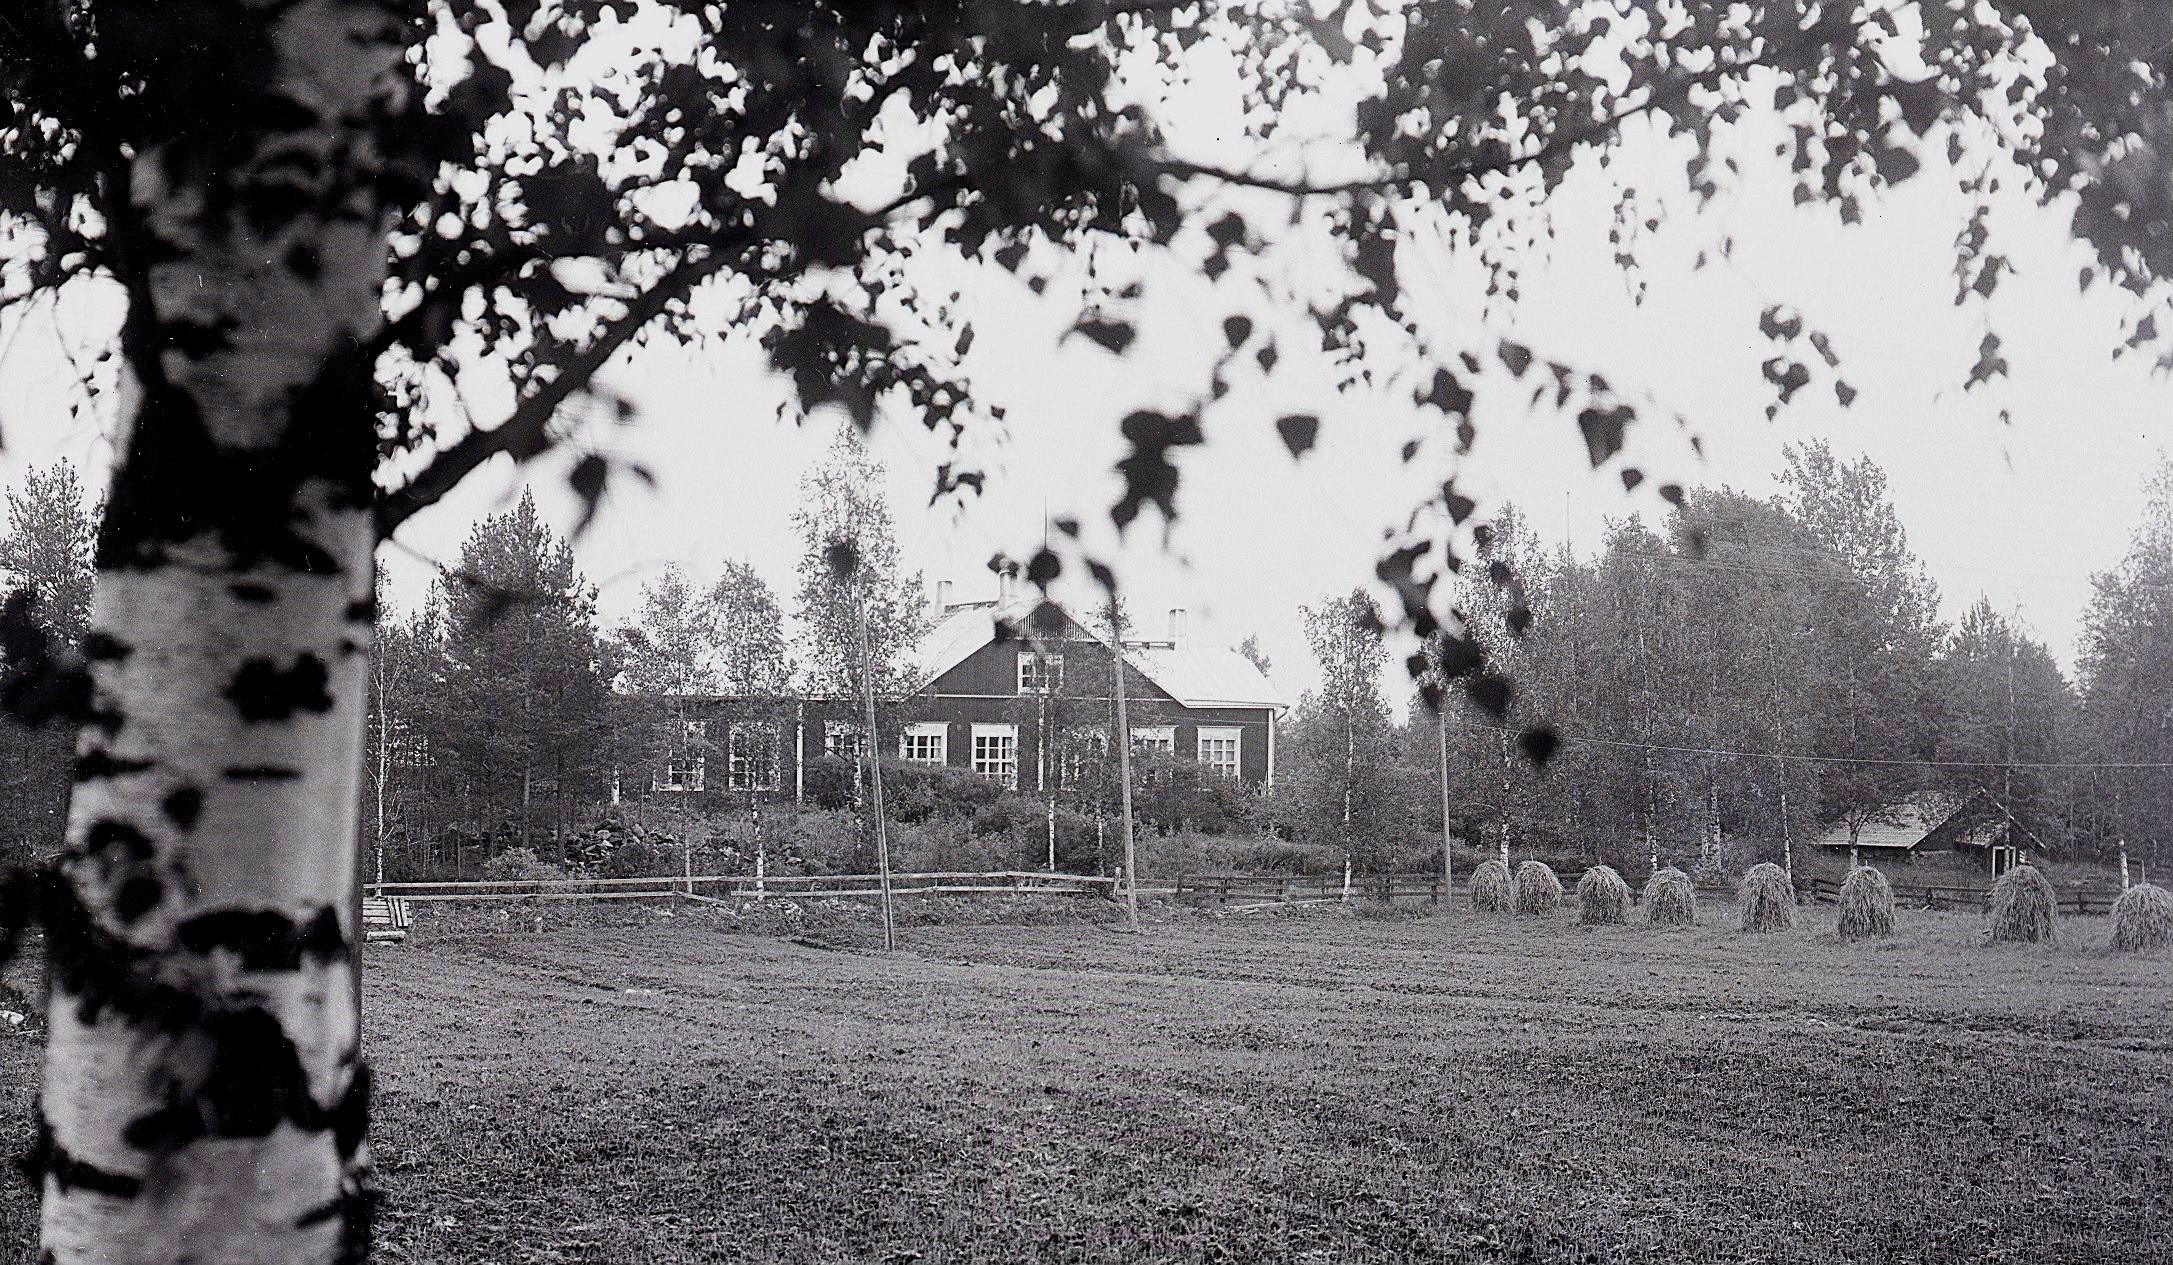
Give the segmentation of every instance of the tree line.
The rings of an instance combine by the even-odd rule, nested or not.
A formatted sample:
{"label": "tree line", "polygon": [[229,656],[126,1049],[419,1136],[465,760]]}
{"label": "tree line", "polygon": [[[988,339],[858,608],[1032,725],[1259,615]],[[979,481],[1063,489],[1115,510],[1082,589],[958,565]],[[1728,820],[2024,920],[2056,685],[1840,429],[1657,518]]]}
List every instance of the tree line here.
{"label": "tree line", "polygon": [[[1852,839],[1914,801],[1953,806],[1971,795],[1988,795],[2013,814],[2025,849],[2055,854],[2168,856],[2173,839],[2173,465],[2151,476],[2149,507],[2124,560],[2094,577],[2074,678],[2018,619],[1981,597],[1952,625],[1940,619],[1938,592],[1910,547],[1879,466],[1814,443],[1788,449],[1777,495],[1758,497],[1724,488],[1686,490],[1657,526],[1632,516],[1612,522],[1594,557],[1545,548],[1513,506],[1480,528],[1479,555],[1457,578],[1457,605],[1476,637],[1519,686],[1503,719],[1454,701],[1439,716],[1415,697],[1406,724],[1393,724],[1382,684],[1388,649],[1370,596],[1359,590],[1305,612],[1323,684],[1303,698],[1287,730],[1284,784],[1300,806],[1284,815],[1305,838],[1344,847],[1359,868],[1427,869],[1446,833],[1475,852],[1521,849],[1639,868],[1657,859],[1713,868],[1788,858],[1822,833]],[[1543,722],[1555,739],[1541,762],[1516,737]]]}

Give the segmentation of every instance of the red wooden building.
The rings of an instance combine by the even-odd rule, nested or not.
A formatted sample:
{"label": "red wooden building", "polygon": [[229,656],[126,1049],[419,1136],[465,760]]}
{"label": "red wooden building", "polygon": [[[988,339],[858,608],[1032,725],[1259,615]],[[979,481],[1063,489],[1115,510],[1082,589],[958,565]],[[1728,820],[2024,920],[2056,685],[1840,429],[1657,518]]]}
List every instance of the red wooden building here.
{"label": "red wooden building", "polygon": [[[968,770],[1025,792],[1040,793],[1066,783],[1068,753],[1104,746],[1113,726],[1114,652],[1109,640],[1037,595],[1015,595],[1008,583],[997,599],[952,603],[947,582],[938,585],[933,625],[909,660],[907,692],[883,701],[877,717],[887,755]],[[1162,751],[1257,786],[1273,784],[1277,719],[1286,707],[1256,665],[1234,651],[1191,644],[1186,635],[1186,611],[1172,609],[1161,637],[1125,637],[1123,660],[1129,726],[1135,749]],[[652,791],[757,794],[800,798],[810,763],[826,755],[857,756],[866,724],[859,700],[810,697],[782,699],[706,697],[685,700],[684,713],[700,737],[701,754],[666,764],[651,780]]]}

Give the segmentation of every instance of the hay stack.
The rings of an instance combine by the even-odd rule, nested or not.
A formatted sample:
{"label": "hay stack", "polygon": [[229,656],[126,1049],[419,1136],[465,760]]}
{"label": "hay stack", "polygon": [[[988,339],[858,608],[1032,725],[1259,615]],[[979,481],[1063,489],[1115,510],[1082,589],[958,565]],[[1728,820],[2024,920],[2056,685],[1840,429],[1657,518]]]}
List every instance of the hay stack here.
{"label": "hay stack", "polygon": [[1843,941],[1891,936],[1893,929],[1894,901],[1890,885],[1881,872],[1870,866],[1858,866],[1848,872],[1840,888],[1838,930]]}
{"label": "hay stack", "polygon": [[1516,912],[1521,914],[1552,915],[1560,904],[1564,889],[1550,866],[1536,860],[1527,860],[1517,867],[1514,883],[1514,901]]}
{"label": "hay stack", "polygon": [[1577,885],[1581,925],[1619,925],[1625,922],[1630,902],[1630,889],[1614,868],[1602,864],[1588,869]]}
{"label": "hay stack", "polygon": [[1642,899],[1648,924],[1653,926],[1678,927],[1694,925],[1696,921],[1696,897],[1694,887],[1688,875],[1678,868],[1671,866],[1656,870],[1644,885]]}
{"label": "hay stack", "polygon": [[2143,883],[2127,888],[2115,902],[2112,909],[2112,949],[2123,952],[2149,952],[2173,947],[2173,893],[2153,884]]}
{"label": "hay stack", "polygon": [[1778,865],[1768,862],[1753,866],[1744,876],[1739,889],[1738,900],[1742,932],[1763,933],[1784,930],[1793,924],[1794,893],[1785,871]]}
{"label": "hay stack", "polygon": [[2057,896],[2049,879],[2034,866],[2023,864],[2011,868],[1995,882],[1992,891],[1989,921],[1990,941],[2026,943],[2049,942],[2054,939],[2057,914]]}
{"label": "hay stack", "polygon": [[1472,906],[1476,911],[1496,913],[1509,912],[1512,907],[1512,883],[1508,867],[1499,860],[1490,859],[1475,867],[1469,884]]}

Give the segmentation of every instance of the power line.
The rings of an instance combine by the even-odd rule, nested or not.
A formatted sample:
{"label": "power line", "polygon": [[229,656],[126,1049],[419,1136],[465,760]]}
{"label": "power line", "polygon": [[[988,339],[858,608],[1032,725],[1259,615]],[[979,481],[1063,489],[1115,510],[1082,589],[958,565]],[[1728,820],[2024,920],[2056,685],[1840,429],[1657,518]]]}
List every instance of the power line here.
{"label": "power line", "polygon": [[[1687,746],[1627,741],[1557,732],[1556,737],[1562,742],[1646,751],[1816,763],[1947,768],[2015,768],[2073,770],[2173,770],[2173,762],[2147,762],[1968,761],[1839,756]],[[1467,729],[1499,733],[1519,733],[1519,729],[1464,720]]]}

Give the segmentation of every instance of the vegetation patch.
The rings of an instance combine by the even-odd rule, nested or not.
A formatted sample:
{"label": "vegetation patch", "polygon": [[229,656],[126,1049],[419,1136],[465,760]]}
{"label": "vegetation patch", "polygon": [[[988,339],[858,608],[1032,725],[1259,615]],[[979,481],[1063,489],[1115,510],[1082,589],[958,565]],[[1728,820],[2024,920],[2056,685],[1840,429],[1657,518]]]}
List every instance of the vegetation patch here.
{"label": "vegetation patch", "polygon": [[1631,901],[1629,886],[1611,866],[1594,865],[1580,879],[1577,886],[1581,925],[1619,925],[1625,922]]}
{"label": "vegetation patch", "polygon": [[1695,888],[1688,875],[1679,868],[1669,866],[1655,871],[1648,879],[1643,889],[1642,902],[1648,924],[1663,927],[1687,927],[1696,924],[1696,895]]}
{"label": "vegetation patch", "polygon": [[1480,912],[1499,913],[1510,912],[1514,903],[1512,880],[1507,866],[1498,859],[1491,859],[1480,864],[1473,870],[1469,885],[1470,897],[1473,909]]}
{"label": "vegetation patch", "polygon": [[1992,889],[1989,916],[1989,937],[1993,943],[2036,943],[2053,941],[2056,937],[2057,895],[2049,879],[2035,866],[2025,864],[2012,867],[1995,882]]}
{"label": "vegetation patch", "polygon": [[1857,866],[1846,875],[1840,890],[1837,932],[1844,941],[1891,936],[1893,931],[1894,915],[1894,899],[1890,884],[1880,871],[1871,866]]}
{"label": "vegetation patch", "polygon": [[1741,930],[1747,933],[1768,933],[1786,929],[1793,924],[1794,892],[1785,871],[1776,864],[1765,862],[1752,867],[1743,877],[1738,892],[1738,906]]}
{"label": "vegetation patch", "polygon": [[1560,882],[1551,867],[1537,860],[1526,860],[1519,865],[1515,874],[1514,897],[1516,911],[1521,914],[1540,915],[1552,915],[1560,905],[1563,890]]}
{"label": "vegetation patch", "polygon": [[2113,926],[2111,945],[2114,950],[2122,952],[2151,952],[2173,947],[2173,893],[2154,884],[2142,883],[2128,888],[2115,902],[2111,915]]}

